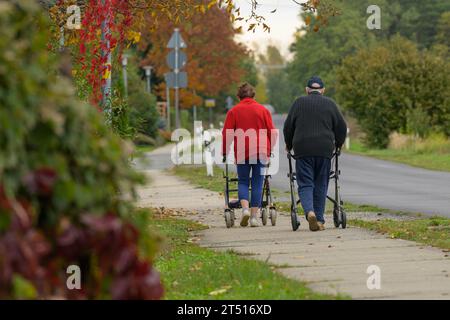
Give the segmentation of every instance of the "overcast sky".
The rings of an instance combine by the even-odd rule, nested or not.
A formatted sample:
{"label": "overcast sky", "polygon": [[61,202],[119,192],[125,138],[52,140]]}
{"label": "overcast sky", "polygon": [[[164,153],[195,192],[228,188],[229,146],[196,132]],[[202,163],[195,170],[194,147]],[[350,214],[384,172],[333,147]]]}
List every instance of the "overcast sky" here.
{"label": "overcast sky", "polygon": [[[294,41],[294,33],[302,24],[299,17],[300,7],[291,0],[259,0],[260,5],[258,9],[258,13],[266,18],[266,22],[271,28],[271,33],[262,32],[262,28],[258,29],[255,33],[251,32],[247,32],[248,24],[243,27],[244,33],[238,36],[238,40],[246,44],[252,49],[257,49],[258,47],[261,52],[270,44],[275,45],[279,48],[284,56],[289,57],[289,45]],[[236,4],[241,7],[241,15],[244,17],[249,15],[251,8],[250,0],[236,0]],[[273,9],[278,9],[274,14],[270,13]]]}

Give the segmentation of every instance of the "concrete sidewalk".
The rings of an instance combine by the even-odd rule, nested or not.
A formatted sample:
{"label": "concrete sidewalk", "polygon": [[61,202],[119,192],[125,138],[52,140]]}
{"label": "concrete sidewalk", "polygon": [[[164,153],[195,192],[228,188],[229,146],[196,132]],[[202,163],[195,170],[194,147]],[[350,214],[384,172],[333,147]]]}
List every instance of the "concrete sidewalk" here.
{"label": "concrete sidewalk", "polygon": [[[227,230],[223,217],[223,197],[217,193],[198,188],[161,170],[145,171],[152,181],[149,185],[139,191],[140,200],[138,205],[144,207],[160,207],[185,210],[193,212],[188,217],[211,227],[195,235],[200,245],[216,250],[232,250],[278,266],[277,271],[288,277],[307,282],[309,287],[316,291],[335,294],[340,293],[348,294],[355,299],[450,299],[450,255],[442,250],[399,239],[391,239],[377,233],[360,228],[336,229],[328,223],[326,231],[313,233],[308,230],[306,220],[302,218],[302,225],[298,232],[293,232],[290,226],[290,218],[288,214],[280,214],[276,227],[245,228],[237,227]],[[381,289],[369,290],[366,283],[369,276],[366,269],[372,265],[378,266],[381,271]]]}

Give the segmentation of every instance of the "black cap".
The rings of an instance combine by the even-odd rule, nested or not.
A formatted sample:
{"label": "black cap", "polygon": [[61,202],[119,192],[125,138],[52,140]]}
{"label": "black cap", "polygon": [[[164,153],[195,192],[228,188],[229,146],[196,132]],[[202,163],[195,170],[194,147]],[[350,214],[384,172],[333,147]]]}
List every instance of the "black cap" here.
{"label": "black cap", "polygon": [[307,87],[311,89],[322,89],[324,88],[324,84],[321,78],[317,76],[313,76],[308,80]]}

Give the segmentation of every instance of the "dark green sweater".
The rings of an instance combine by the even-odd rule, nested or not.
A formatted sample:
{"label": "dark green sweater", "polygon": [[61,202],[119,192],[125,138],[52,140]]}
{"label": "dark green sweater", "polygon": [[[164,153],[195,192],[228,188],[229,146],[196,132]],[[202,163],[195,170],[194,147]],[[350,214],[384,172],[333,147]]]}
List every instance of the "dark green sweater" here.
{"label": "dark green sweater", "polygon": [[336,147],[340,147],[344,144],[347,133],[347,126],[344,119],[335,102],[331,99],[323,96],[318,93],[312,93],[307,96],[300,97],[295,101],[290,110],[284,125],[284,136],[286,145],[289,150],[293,149],[296,158],[313,156],[331,158]]}

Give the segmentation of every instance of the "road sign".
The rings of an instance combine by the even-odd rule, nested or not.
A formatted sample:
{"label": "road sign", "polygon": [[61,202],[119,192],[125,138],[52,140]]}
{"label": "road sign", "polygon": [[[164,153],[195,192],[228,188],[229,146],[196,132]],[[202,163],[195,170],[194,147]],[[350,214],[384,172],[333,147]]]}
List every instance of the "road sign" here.
{"label": "road sign", "polygon": [[205,107],[206,107],[210,108],[215,107],[215,99],[206,99],[205,102]]}
{"label": "road sign", "polygon": [[177,48],[186,48],[187,46],[180,33],[178,28],[176,28],[167,46],[167,47],[172,49]]}
{"label": "road sign", "polygon": [[188,83],[187,74],[186,72],[180,72],[177,74],[173,72],[168,72],[170,73],[165,73],[165,79],[166,85],[170,88],[186,88]]}
{"label": "road sign", "polygon": [[[182,69],[186,64],[187,60],[187,57],[185,53],[181,51],[178,52],[178,54],[175,50],[171,50],[167,56],[166,59],[167,65],[172,69],[176,69],[178,66],[178,69]],[[177,55],[178,57],[178,62],[176,59]]]}

